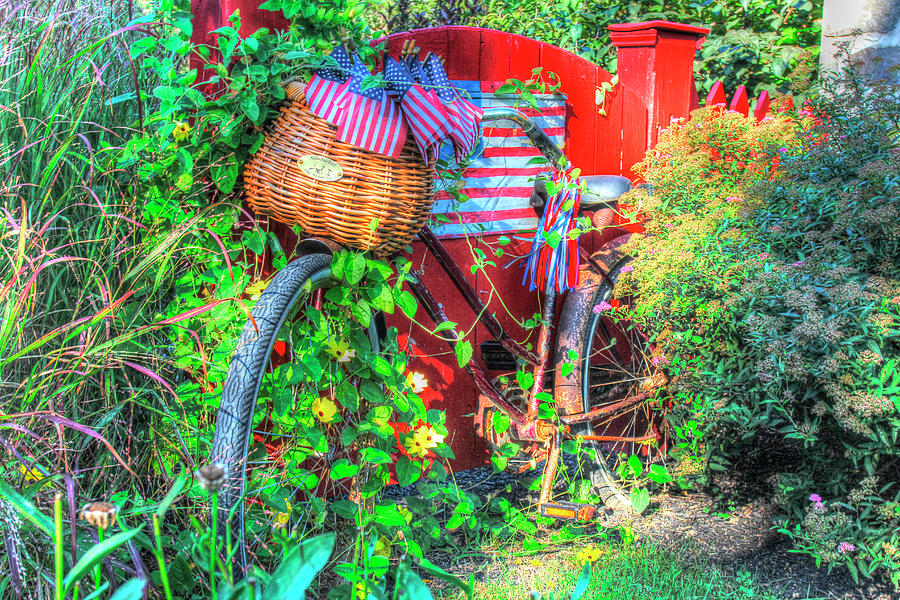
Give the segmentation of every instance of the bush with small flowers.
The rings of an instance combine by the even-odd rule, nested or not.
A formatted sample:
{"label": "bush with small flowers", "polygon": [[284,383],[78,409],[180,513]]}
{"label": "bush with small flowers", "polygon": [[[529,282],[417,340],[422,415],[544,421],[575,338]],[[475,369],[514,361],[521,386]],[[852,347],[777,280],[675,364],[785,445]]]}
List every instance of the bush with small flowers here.
{"label": "bush with small flowers", "polygon": [[794,538],[798,548],[831,565],[845,565],[854,576],[882,574],[897,582],[900,575],[885,549],[897,546],[897,515],[884,507],[900,501],[900,389],[900,262],[900,231],[897,196],[900,191],[900,150],[897,146],[898,89],[853,81],[836,92],[824,91],[801,116],[775,114],[759,123],[718,107],[694,112],[690,120],[673,125],[639,167],[653,187],[653,194],[631,198],[648,215],[647,234],[632,245],[638,259],[630,280],[640,298],[633,317],[642,321],[672,360],[675,394],[683,400],[673,420],[685,461],[704,455],[711,467],[724,469],[763,434],[796,458],[778,467],[772,496],[786,512],[782,531]]}

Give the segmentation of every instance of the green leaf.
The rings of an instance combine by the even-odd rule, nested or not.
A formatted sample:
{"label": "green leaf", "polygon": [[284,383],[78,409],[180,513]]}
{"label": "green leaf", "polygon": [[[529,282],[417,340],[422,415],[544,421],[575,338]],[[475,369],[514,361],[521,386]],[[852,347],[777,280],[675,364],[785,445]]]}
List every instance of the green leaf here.
{"label": "green leaf", "polygon": [[143,525],[134,529],[116,534],[91,547],[78,561],[65,577],[62,583],[65,595],[69,593],[74,587],[90,570],[107,556],[125,544],[141,531]]}
{"label": "green leaf", "polygon": [[145,579],[133,578],[121,585],[111,597],[110,600],[138,600],[142,597],[144,589],[147,583]]}
{"label": "green leaf", "polygon": [[363,461],[375,464],[380,464],[391,463],[392,461],[391,455],[382,450],[372,447],[368,447],[363,449],[360,456]]}
{"label": "green leaf", "polygon": [[359,397],[356,388],[350,383],[345,381],[337,389],[336,397],[339,403],[349,410],[354,411],[358,410],[359,406]]}
{"label": "green leaf", "polygon": [[650,499],[648,490],[644,488],[632,488],[630,495],[630,501],[635,511],[640,514],[649,506]]}
{"label": "green leaf", "polygon": [[263,600],[295,600],[305,597],[305,591],[318,573],[323,569],[330,557],[335,543],[335,535],[331,533],[313,538],[304,542],[290,550],[272,576],[263,595]]}
{"label": "green leaf", "polygon": [[643,465],[639,457],[635,455],[630,455],[627,460],[627,466],[629,473],[631,477],[639,477],[643,470]]}
{"label": "green leaf", "polygon": [[331,479],[338,480],[355,476],[359,469],[359,465],[351,465],[346,457],[336,460],[332,466],[329,474]]}
{"label": "green leaf", "polygon": [[349,284],[354,285],[361,281],[366,272],[366,260],[364,255],[357,253],[352,256],[345,268],[344,275],[345,278]]}
{"label": "green leaf", "polygon": [[368,290],[367,297],[371,305],[376,309],[389,314],[393,314],[394,308],[394,301],[391,287],[383,282],[377,282]]}
{"label": "green leaf", "polygon": [[178,476],[169,491],[159,504],[156,511],[157,516],[162,519],[176,497],[180,494],[184,487],[186,482],[186,475],[183,473]]}
{"label": "green leaf", "polygon": [[430,574],[439,579],[453,585],[464,592],[469,600],[474,600],[473,574],[468,584],[461,579],[451,574],[424,558],[420,560],[420,567]]}
{"label": "green leaf", "polygon": [[240,106],[242,111],[252,122],[256,123],[260,115],[260,109],[254,93],[254,96],[248,96],[243,99]]}
{"label": "green leaf", "polygon": [[455,349],[456,358],[459,366],[463,367],[467,365],[472,357],[473,353],[473,349],[472,345],[468,340],[462,339],[457,342]]}
{"label": "green leaf", "polygon": [[372,311],[370,305],[364,300],[360,298],[355,302],[351,304],[351,312],[358,322],[364,327],[369,327],[372,316]]}
{"label": "green leaf", "polygon": [[571,600],[579,600],[587,589],[591,580],[592,570],[591,564],[588,560],[584,566],[581,574],[576,584],[571,596]]}
{"label": "green leaf", "polygon": [[490,459],[493,466],[496,472],[500,472],[506,469],[508,462],[508,458],[501,456],[496,455],[492,455]]}
{"label": "green leaf", "polygon": [[445,321],[440,323],[435,327],[434,332],[436,333],[447,330],[454,329],[457,324],[451,321]]}
{"label": "green leaf", "polygon": [[416,313],[418,304],[414,295],[410,292],[406,290],[401,290],[396,298],[397,304],[408,318],[413,319]]}
{"label": "green leaf", "polygon": [[340,500],[330,504],[329,508],[341,517],[353,520],[359,510],[359,506],[350,500]]}
{"label": "green leaf", "polygon": [[654,464],[649,467],[648,477],[650,480],[660,484],[668,483],[674,480],[671,475],[663,465]]}
{"label": "green leaf", "polygon": [[22,515],[46,534],[52,538],[54,535],[55,526],[53,520],[48,517],[39,511],[32,503],[6,484],[1,478],[0,481],[0,497],[4,498],[14,506]]}
{"label": "green leaf", "polygon": [[236,161],[233,157],[228,157],[226,164],[219,164],[212,166],[211,171],[212,177],[218,189],[224,193],[230,193],[233,189],[237,180],[238,172],[238,165]]}
{"label": "green leaf", "polygon": [[509,416],[504,413],[499,411],[495,411],[492,416],[492,426],[494,431],[498,434],[502,434],[508,430],[511,424]]}
{"label": "green leaf", "polygon": [[401,597],[405,600],[433,600],[433,597],[428,588],[417,574],[411,570],[405,563],[401,563],[398,567],[397,572],[396,593],[401,591]]}
{"label": "green leaf", "polygon": [[405,456],[401,455],[398,459],[396,465],[396,471],[399,485],[403,487],[409,486],[417,480],[421,474],[421,465],[417,462],[412,460]]}

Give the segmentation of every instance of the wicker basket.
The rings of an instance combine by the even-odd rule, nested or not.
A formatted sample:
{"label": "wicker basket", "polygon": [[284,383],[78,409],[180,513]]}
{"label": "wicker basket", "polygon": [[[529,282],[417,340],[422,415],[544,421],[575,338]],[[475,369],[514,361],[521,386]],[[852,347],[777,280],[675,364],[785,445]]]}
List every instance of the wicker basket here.
{"label": "wicker basket", "polygon": [[[289,101],[267,132],[263,145],[247,164],[244,174],[248,201],[254,211],[284,223],[301,226],[307,234],[326,237],[355,248],[384,254],[402,249],[419,231],[425,223],[433,203],[433,169],[426,165],[414,143],[409,138],[398,159],[365,150],[336,140],[336,127],[313,114],[305,104],[304,85],[292,81],[285,87]],[[377,227],[373,228],[373,219],[377,220]]]}

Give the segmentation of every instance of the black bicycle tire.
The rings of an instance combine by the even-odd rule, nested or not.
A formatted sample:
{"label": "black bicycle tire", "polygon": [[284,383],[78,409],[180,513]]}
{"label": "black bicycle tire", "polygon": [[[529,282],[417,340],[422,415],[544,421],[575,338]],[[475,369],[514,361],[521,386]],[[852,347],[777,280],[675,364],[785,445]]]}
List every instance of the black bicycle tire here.
{"label": "black bicycle tire", "polygon": [[[599,266],[606,273],[606,277],[597,272],[593,264],[585,264],[581,269],[579,286],[568,295],[560,316],[560,333],[556,354],[556,374],[555,395],[572,399],[566,402],[559,402],[560,412],[566,414],[575,410],[588,410],[591,404],[586,396],[586,385],[585,375],[589,369],[589,360],[596,327],[601,323],[599,314],[593,311],[594,307],[610,301],[623,268],[633,260],[623,249],[631,238],[632,234],[624,234],[607,243],[601,250],[592,256],[593,263]],[[590,478],[596,492],[607,507],[628,512],[634,511],[631,500],[607,465],[604,459],[592,462]],[[571,351],[577,352],[576,366],[566,375],[562,375],[562,365],[567,361]],[[589,424],[573,427],[574,433],[588,432]],[[591,442],[584,442],[589,447]]]}
{"label": "black bicycle tire", "polygon": [[[340,284],[331,275],[331,256],[327,254],[312,254],[299,257],[276,274],[262,293],[240,335],[226,378],[217,415],[211,454],[213,461],[225,469],[225,481],[218,495],[220,535],[230,526],[236,548],[235,562],[243,570],[247,565],[244,506],[241,501],[245,492],[245,474],[254,413],[262,380],[278,334],[298,299],[307,288],[307,282]],[[377,328],[374,318],[368,334],[376,346],[378,338]],[[234,514],[228,518],[234,507]]]}

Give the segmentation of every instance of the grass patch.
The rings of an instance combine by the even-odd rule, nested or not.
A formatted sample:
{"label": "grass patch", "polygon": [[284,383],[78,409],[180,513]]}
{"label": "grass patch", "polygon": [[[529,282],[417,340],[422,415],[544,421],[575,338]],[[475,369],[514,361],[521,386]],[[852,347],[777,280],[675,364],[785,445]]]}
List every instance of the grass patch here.
{"label": "grass patch", "polygon": [[[594,563],[591,581],[581,600],[628,600],[639,598],[658,600],[780,600],[778,596],[761,588],[749,573],[741,573],[736,577],[727,575],[713,565],[694,556],[685,557],[664,549],[645,539],[639,543],[625,545],[609,540],[593,546],[600,552],[600,558]],[[575,545],[566,549],[553,552],[517,557],[513,548],[482,570],[486,572],[485,581],[475,583],[475,597],[496,600],[525,600],[533,590],[543,598],[568,599],[582,571],[575,557],[585,546]],[[460,600],[465,597],[454,590],[434,590],[436,600]]]}

